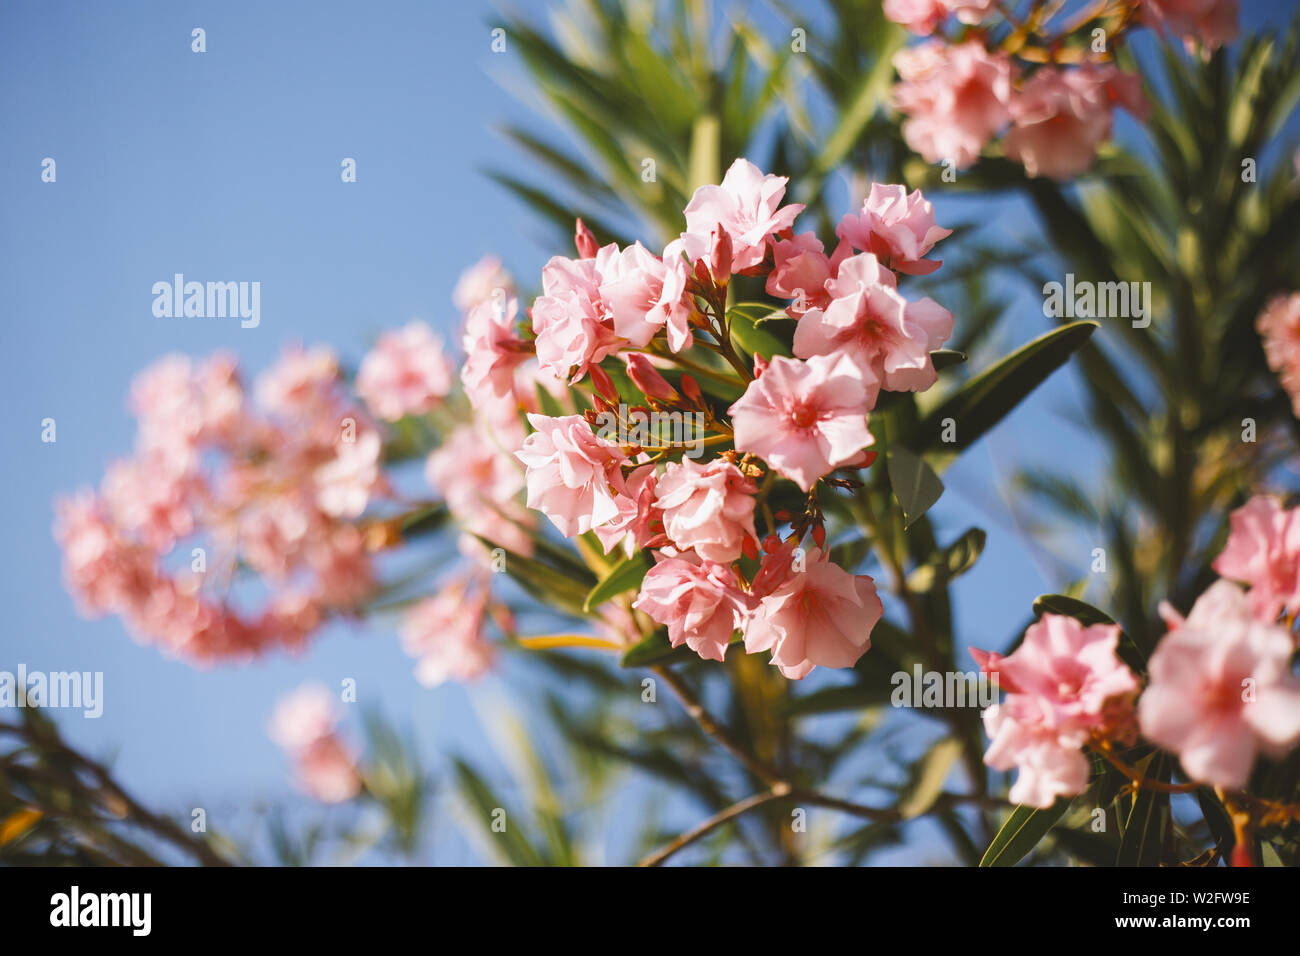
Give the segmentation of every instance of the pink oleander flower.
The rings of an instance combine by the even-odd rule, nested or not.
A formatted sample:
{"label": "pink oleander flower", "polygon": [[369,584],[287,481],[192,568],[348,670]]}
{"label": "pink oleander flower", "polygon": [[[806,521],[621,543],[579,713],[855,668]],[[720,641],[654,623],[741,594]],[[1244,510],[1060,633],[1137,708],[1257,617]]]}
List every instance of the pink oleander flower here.
{"label": "pink oleander flower", "polygon": [[826,290],[826,283],[836,275],[840,264],[853,253],[847,242],[841,241],[830,257],[826,256],[823,245],[813,232],[805,232],[794,236],[788,240],[776,240],[773,244],[774,267],[766,281],[766,291],[773,296],[792,300],[786,310],[793,318],[799,318],[809,310],[825,308],[830,302],[830,295]]}
{"label": "pink oleander flower", "polygon": [[749,599],[737,586],[734,572],[728,566],[698,559],[694,554],[663,558],[646,574],[634,606],[667,627],[670,642],[674,648],[684,643],[704,659],[722,661],[734,632],[744,625]]}
{"label": "pink oleander flower", "polygon": [[524,556],[531,556],[534,542],[527,530],[533,523],[530,515],[517,499],[524,486],[523,472],[506,445],[496,445],[493,432],[476,423],[457,427],[427,459],[425,473],[428,483],[441,493],[453,518],[466,531]]}
{"label": "pink oleander flower", "polygon": [[1020,769],[1010,797],[1014,802],[1040,807],[1050,806],[1058,796],[1080,793],[1088,780],[1088,762],[1081,749],[1094,733],[1110,739],[1132,738],[1132,702],[1138,690],[1137,678],[1116,656],[1120,633],[1116,625],[1085,626],[1069,616],[1046,614],[1027,630],[1022,645],[1009,656],[970,650],[985,673],[997,677],[999,686],[1008,693],[1004,700],[986,710],[983,720],[991,741],[984,763],[999,770]]}
{"label": "pink oleander flower", "polygon": [[244,424],[244,391],[239,382],[234,358],[225,353],[219,353],[198,364],[185,355],[169,355],[155,362],[136,376],[131,383],[128,407],[138,421],[138,446],[141,453],[163,455],[172,471],[186,471],[194,466],[198,447],[212,442],[232,439]]}
{"label": "pink oleander flower", "polygon": [[118,526],[128,533],[137,536],[156,551],[167,552],[181,539],[195,532],[195,506],[203,491],[197,475],[189,471],[177,471],[177,460],[157,451],[134,458],[117,462],[107,469],[101,487],[103,498]]}
{"label": "pink oleander flower", "polygon": [[914,275],[929,275],[941,266],[941,261],[924,259],[937,242],[952,234],[952,230],[935,226],[933,205],[917,190],[908,195],[905,186],[873,183],[868,197],[864,202],[861,215],[847,214],[836,229],[837,236],[857,250],[873,253],[881,262],[896,271]]}
{"label": "pink oleander flower", "polygon": [[336,354],[328,347],[319,347],[308,350],[300,346],[287,349],[273,365],[259,376],[255,385],[255,396],[261,407],[271,414],[285,419],[316,418],[335,407],[339,377],[339,369]]}
{"label": "pink oleander flower", "polygon": [[794,355],[807,359],[817,355],[847,355],[861,368],[867,381],[895,391],[924,391],[938,380],[930,354],[952,336],[953,314],[927,297],[911,303],[896,292],[896,277],[870,253],[863,253],[843,261],[836,277],[826,283],[832,302],[823,310],[812,310],[803,316],[795,329]]}
{"label": "pink oleander flower", "polygon": [[490,603],[490,593],[485,582],[480,581],[472,588],[469,579],[459,579],[451,582],[436,594],[415,604],[404,617],[400,630],[403,648],[408,655],[417,658],[416,677],[423,686],[436,686],[447,681],[467,682],[479,678],[490,670],[495,660],[495,652],[484,631]]}
{"label": "pink oleander flower", "polygon": [[723,459],[716,459],[704,465],[685,459],[669,464],[657,482],[654,506],[662,512],[664,527],[668,537],[678,548],[693,551],[707,561],[727,563],[740,557],[747,539],[756,543],[757,538],[753,518],[757,488],[753,481],[743,475],[735,465]]}
{"label": "pink oleander flower", "polygon": [[282,698],[275,707],[268,730],[271,739],[288,753],[294,766],[296,785],[313,798],[326,803],[344,802],[360,793],[361,782],[353,754],[337,734],[338,713],[332,695],[322,684],[308,683]]}
{"label": "pink oleander flower", "polygon": [[1176,626],[1160,641],[1149,661],[1149,685],[1138,703],[1140,729],[1146,739],[1177,754],[1185,771],[1192,779],[1232,790],[1245,786],[1259,752],[1278,759],[1300,742],[1300,684],[1289,666],[1294,647],[1291,635],[1284,628],[1256,619],[1243,591],[1229,581],[1217,581],[1202,595],[1181,623],[1166,609]]}
{"label": "pink oleander flower", "polygon": [[543,295],[535,301],[531,316],[539,365],[561,379],[575,381],[585,375],[588,368],[616,350],[620,342],[601,294],[602,272],[613,267],[620,254],[612,244],[601,249],[595,258],[569,259],[562,256],[554,256],[543,269]]}
{"label": "pink oleander flower", "polygon": [[686,291],[687,272],[685,260],[668,252],[663,260],[649,252],[638,242],[616,254],[615,260],[603,266],[599,294],[610,314],[614,331],[633,346],[643,347],[661,330],[665,330],[670,349],[675,352],[692,345],[690,321],[693,309]]}
{"label": "pink oleander flower", "polygon": [[621,544],[628,557],[657,539],[662,539],[661,515],[656,505],[657,485],[657,472],[654,464],[646,463],[632,470],[621,483],[615,482],[617,490],[615,501],[618,511],[615,517],[593,529],[606,554]]}
{"label": "pink oleander flower", "polygon": [[1239,0],[1147,0],[1141,7],[1147,20],[1159,29],[1182,37],[1189,53],[1199,45],[1208,51],[1232,43],[1238,35]]}
{"label": "pink oleander flower", "polygon": [[1223,551],[1212,564],[1214,569],[1220,576],[1249,585],[1247,599],[1257,616],[1266,623],[1274,623],[1285,609],[1300,610],[1300,508],[1284,509],[1277,499],[1268,495],[1256,495],[1230,515],[1231,531]]}
{"label": "pink oleander flower", "polygon": [[407,415],[425,414],[437,406],[450,393],[453,382],[453,366],[444,351],[442,340],[434,334],[427,324],[418,321],[409,323],[401,329],[381,335],[376,345],[364,358],[359,368],[355,386],[357,394],[375,415],[386,421],[396,421]]}
{"label": "pink oleander flower", "polygon": [[760,264],[765,257],[768,237],[791,228],[794,220],[805,207],[801,204],[780,205],[789,178],[766,174],[746,159],[738,158],[733,162],[720,185],[708,185],[697,188],[685,209],[687,232],[706,238],[720,223],[731,239],[731,270],[739,273]]}
{"label": "pink oleander flower", "polygon": [[535,430],[515,455],[526,467],[527,506],[548,516],[566,538],[582,534],[620,516],[616,495],[622,481],[620,466],[628,458],[618,445],[598,437],[581,415],[555,418],[530,413],[527,418]]}
{"label": "pink oleander flower", "polygon": [[327,515],[337,518],[357,518],[363,513],[372,497],[387,487],[381,468],[382,443],[376,431],[367,429],[355,435],[351,441],[340,440],[336,444],[333,458],[317,467],[313,474],[317,506]]}
{"label": "pink oleander flower", "polygon": [[808,492],[815,481],[837,468],[862,463],[865,459],[861,450],[875,442],[867,427],[867,414],[874,401],[876,382],[847,356],[816,356],[804,362],[775,355],[761,376],[749,384],[743,396],[729,408],[736,450],[753,453]]}
{"label": "pink oleander flower", "polygon": [[919,35],[930,35],[950,15],[954,14],[963,23],[972,25],[979,23],[994,5],[995,0],[884,0],[883,7],[884,15],[890,20],[906,26],[910,31]]}
{"label": "pink oleander flower", "polygon": [[[1262,340],[1262,345],[1269,368],[1278,376],[1283,388],[1291,399],[1294,414],[1300,418],[1300,291],[1286,295],[1278,295],[1271,299],[1256,320],[1256,329]],[[1297,168],[1300,172],[1300,150],[1297,154]]]}
{"label": "pink oleander flower", "polygon": [[452,297],[454,303],[461,312],[468,313],[477,306],[495,300],[502,302],[515,296],[515,286],[512,278],[495,256],[486,256],[462,272],[455,286]]}
{"label": "pink oleander flower", "polygon": [[851,574],[814,548],[807,552],[802,568],[788,561],[779,584],[759,598],[744,629],[745,648],[750,653],[771,650],[772,662],[789,679],[802,679],[816,666],[835,668],[851,667],[870,648],[870,634],[884,612],[871,576]]}
{"label": "pink oleander flower", "polygon": [[515,329],[518,302],[513,297],[502,301],[490,298],[473,307],[467,315],[463,340],[466,358],[461,370],[461,380],[471,404],[477,409],[501,398],[513,401],[515,377],[518,366],[531,357],[526,343],[521,340]]}
{"label": "pink oleander flower", "polygon": [[931,163],[950,161],[961,169],[974,163],[983,148],[1010,120],[1012,66],[1005,54],[989,54],[977,39],[953,46],[933,40],[895,53],[894,62],[901,81],[893,91],[896,107],[908,116],[901,128],[908,145]]}
{"label": "pink oleander flower", "polygon": [[1123,75],[1110,66],[1084,65],[1073,69],[1039,68],[1014,97],[1011,104],[1013,124],[1003,140],[1007,156],[1023,164],[1030,177],[1044,176],[1060,180],[1072,178],[1092,167],[1098,145],[1112,135],[1112,104],[1119,103],[1137,107],[1142,101]]}

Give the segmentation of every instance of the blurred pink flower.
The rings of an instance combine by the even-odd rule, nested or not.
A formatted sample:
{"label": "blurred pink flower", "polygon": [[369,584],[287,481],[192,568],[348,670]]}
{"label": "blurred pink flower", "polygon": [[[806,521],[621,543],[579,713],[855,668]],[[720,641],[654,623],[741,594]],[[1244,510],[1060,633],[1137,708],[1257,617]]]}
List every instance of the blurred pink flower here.
{"label": "blurred pink flower", "polygon": [[847,214],[836,229],[836,235],[859,251],[870,252],[891,269],[908,274],[921,275],[930,274],[941,266],[941,261],[924,259],[937,242],[952,234],[952,230],[935,225],[933,205],[917,190],[909,194],[904,186],[873,183],[860,215]]}
{"label": "blurred pink flower", "polygon": [[1073,178],[1091,167],[1099,144],[1109,138],[1112,130],[1112,106],[1111,83],[1120,75],[1111,67],[1090,66],[1062,69],[1045,66],[1037,70],[1014,97],[1011,104],[1013,123],[1004,140],[1006,156],[1023,164],[1030,177],[1044,176],[1060,180]]}
{"label": "blurred pink flower", "polygon": [[1295,645],[1286,629],[1257,620],[1240,588],[1228,581],[1217,581],[1197,601],[1188,616],[1160,641],[1149,662],[1149,685],[1139,701],[1140,730],[1147,739],[1178,754],[1183,768],[1195,780],[1231,789],[1245,786],[1259,752],[1279,759],[1300,741],[1300,683],[1291,672],[1290,661]]}
{"label": "blurred pink flower", "polygon": [[445,585],[438,593],[415,604],[404,617],[400,630],[403,647],[407,654],[418,659],[415,673],[418,681],[425,686],[436,686],[448,680],[463,682],[475,680],[489,671],[495,659],[495,652],[485,633],[485,624],[490,598],[486,584],[480,581],[474,586],[469,578],[458,578]]}
{"label": "blurred pink flower", "polygon": [[862,449],[875,442],[867,428],[867,417],[876,385],[847,355],[813,357],[806,362],[775,355],[764,372],[730,408],[736,449],[753,453],[808,492],[816,480],[839,467],[863,462]]}
{"label": "blurred pink flower", "polygon": [[486,256],[462,272],[455,286],[452,297],[454,303],[461,312],[467,313],[477,306],[496,299],[502,302],[515,296],[514,281],[496,256]]}
{"label": "blurred pink flower", "polygon": [[1182,37],[1189,52],[1199,45],[1210,51],[1233,42],[1238,35],[1239,0],[1147,0],[1141,6],[1147,20],[1159,29]]}
{"label": "blurred pink flower", "polygon": [[662,512],[665,531],[674,545],[683,550],[692,550],[702,558],[712,562],[727,563],[740,557],[747,538],[757,544],[753,518],[757,486],[732,463],[720,458],[703,465],[687,459],[669,463],[657,483],[654,506]]}
{"label": "blurred pink flower", "polygon": [[963,23],[972,25],[979,23],[993,6],[996,0],[883,0],[884,15],[890,20],[901,24],[917,35],[930,35],[952,13]]}
{"label": "blurred pink flower", "polygon": [[376,345],[363,359],[356,378],[356,393],[376,416],[387,421],[396,421],[407,415],[427,413],[437,406],[451,390],[453,382],[453,366],[444,351],[442,342],[424,322],[410,322],[401,329],[381,335]]}
{"label": "blurred pink flower", "polygon": [[[1262,345],[1269,368],[1278,376],[1283,388],[1291,399],[1294,414],[1300,418],[1300,292],[1275,296],[1269,301],[1256,320],[1256,329],[1262,340]],[[1296,162],[1300,165],[1300,151]]]}
{"label": "blurred pink flower", "polygon": [[1269,495],[1256,495],[1230,515],[1231,532],[1223,550],[1213,563],[1214,570],[1223,577],[1249,585],[1247,598],[1256,615],[1266,623],[1274,623],[1285,608],[1300,612],[1300,509],[1284,509],[1276,498]]}
{"label": "blurred pink flower", "polygon": [[530,413],[528,419],[534,429],[515,456],[526,465],[527,506],[546,514],[566,538],[582,534],[619,516],[619,508],[615,498],[615,482],[622,482],[618,467],[628,458],[619,446],[597,436],[582,416],[554,418]]}
{"label": "blurred pink flower", "polygon": [[895,391],[920,391],[929,388],[938,378],[929,354],[943,345],[953,331],[953,314],[927,297],[911,303],[896,292],[896,277],[870,253],[863,253],[843,261],[836,277],[826,284],[832,302],[823,310],[813,310],[802,317],[796,328],[793,342],[795,355],[807,359],[817,355],[848,356],[863,372],[864,379],[872,388],[870,401],[874,404],[876,385]]}
{"label": "blurred pink flower", "polygon": [[734,573],[730,567],[697,558],[693,555],[662,558],[644,577],[638,597],[633,606],[643,611],[657,622],[667,626],[670,642],[674,648],[684,643],[704,659],[722,661],[733,633],[743,625],[748,604],[746,595],[737,587]]}
{"label": "blurred pink flower", "polygon": [[1010,119],[1012,64],[1005,54],[989,54],[978,39],[951,46],[934,40],[898,51],[893,60],[901,81],[893,90],[896,107],[908,116],[901,128],[908,145],[930,163],[951,161],[959,169],[973,164],[983,148]]}
{"label": "blurred pink flower", "polygon": [[835,668],[851,667],[870,648],[870,634],[884,612],[871,576],[851,574],[814,548],[807,552],[803,569],[790,568],[779,585],[760,598],[745,628],[745,646],[749,653],[771,650],[773,663],[787,678],[802,679],[816,666]]}
{"label": "blurred pink flower", "polygon": [[296,784],[311,797],[325,803],[340,803],[359,794],[361,782],[353,754],[336,733],[338,714],[333,696],[322,684],[308,683],[280,699],[274,710],[268,730],[271,739],[288,753],[294,767]]}
{"label": "blurred pink flower", "polygon": [[453,518],[465,530],[524,556],[532,555],[533,543],[527,529],[533,525],[533,518],[521,505],[517,497],[524,487],[523,471],[511,453],[494,442],[492,433],[478,425],[468,423],[453,430],[429,456],[426,463],[425,474],[430,485],[441,493]]}
{"label": "blurred pink flower", "polygon": [[719,223],[730,236],[732,251],[731,269],[737,273],[763,262],[769,236],[790,228],[804,207],[801,203],[780,206],[789,177],[766,175],[754,164],[743,158],[737,158],[725,174],[721,185],[706,185],[697,188],[685,209],[687,232],[706,238]]}

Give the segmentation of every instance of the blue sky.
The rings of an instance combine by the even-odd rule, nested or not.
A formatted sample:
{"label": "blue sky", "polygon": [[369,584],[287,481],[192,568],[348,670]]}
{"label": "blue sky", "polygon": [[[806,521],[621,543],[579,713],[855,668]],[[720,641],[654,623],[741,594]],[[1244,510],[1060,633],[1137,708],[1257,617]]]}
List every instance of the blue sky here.
{"label": "blue sky", "polygon": [[[0,669],[104,671],[105,715],[97,721],[65,716],[60,725],[76,744],[113,759],[128,787],[162,810],[208,806],[211,817],[263,800],[294,802],[283,759],[263,731],[274,698],[303,680],[356,678],[362,699],[417,733],[429,759],[442,747],[479,754],[486,744],[468,695],[462,687],[420,688],[391,630],[332,628],[303,656],[200,671],[130,641],[118,620],[84,621],[66,594],[51,533],[53,496],[97,483],[107,463],[130,450],[134,426],[123,404],[132,375],[163,353],[233,349],[249,372],[262,369],[287,342],[331,343],[347,361],[358,359],[377,331],[418,317],[451,328],[450,291],[461,268],[493,251],[520,277],[534,276],[551,252],[533,239],[543,231],[523,208],[478,172],[488,164],[518,169],[521,155],[491,131],[495,123],[537,119],[502,86],[513,64],[489,51],[490,7],[476,3],[109,3],[11,1],[0,7],[0,269],[6,296],[0,387],[4,471],[0,506],[8,545],[0,561],[6,621],[0,633]],[[1028,454],[1088,470],[1095,466],[1085,439],[1061,429],[1061,414],[1078,409],[1077,390],[1061,375],[955,469],[942,510],[950,536],[977,522],[991,532],[984,560],[963,582],[958,596],[967,642],[1000,647],[1025,618],[1033,597],[1062,583],[1045,579],[999,506],[976,507]],[[197,279],[261,281],[262,321],[256,330],[222,319],[155,319],[151,285],[180,272]],[[1009,347],[1045,329],[1038,301],[1023,297],[1001,343]],[[1009,231],[1032,231],[1022,207],[977,206]],[[1248,23],[1293,5],[1245,4]],[[356,158],[358,183],[340,182],[342,158]],[[40,442],[41,419],[57,420],[57,443]],[[192,28],[205,28],[207,53],[191,53]],[[57,183],[39,178],[45,156],[57,162]],[[941,223],[971,209],[940,202]],[[961,494],[968,478],[985,490]]]}

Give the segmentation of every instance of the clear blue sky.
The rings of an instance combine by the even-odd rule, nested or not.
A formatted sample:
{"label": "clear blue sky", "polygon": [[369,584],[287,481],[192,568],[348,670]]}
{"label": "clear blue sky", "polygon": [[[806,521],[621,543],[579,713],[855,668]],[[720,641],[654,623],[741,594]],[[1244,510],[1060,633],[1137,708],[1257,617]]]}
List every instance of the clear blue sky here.
{"label": "clear blue sky", "polygon": [[[0,266],[5,297],[0,386],[4,470],[0,507],[8,543],[0,561],[6,620],[0,631],[0,669],[104,671],[106,713],[97,721],[64,715],[59,724],[76,744],[115,760],[122,779],[153,806],[169,811],[204,805],[219,828],[223,811],[265,800],[292,800],[284,760],[263,731],[274,698],[305,679],[357,679],[362,698],[417,732],[429,759],[442,747],[479,754],[485,745],[465,689],[421,689],[392,631],[333,628],[305,656],[202,671],[131,642],[118,620],[83,621],[64,590],[51,528],[54,494],[97,483],[107,463],[130,450],[134,426],[123,405],[129,381],[139,369],[164,353],[233,349],[251,373],[265,367],[286,342],[331,343],[347,361],[358,358],[377,331],[419,317],[448,328],[454,319],[449,294],[459,270],[487,252],[496,252],[518,276],[535,275],[551,252],[533,239],[543,231],[525,210],[478,172],[485,165],[519,165],[521,156],[491,131],[498,121],[536,116],[502,87],[511,59],[489,52],[490,7],[477,3],[116,3],[11,0],[0,7]],[[1061,376],[951,473],[952,491],[941,505],[949,536],[976,522],[990,529],[987,555],[960,587],[959,604],[968,643],[1000,647],[1027,615],[1032,597],[1061,583],[1044,578],[998,508],[986,514],[956,488],[976,477],[986,491],[1027,455],[1091,469],[1091,450],[1060,427],[1059,412],[1077,409],[1077,391]],[[253,330],[228,320],[155,319],[150,286],[178,271],[194,278],[261,281],[263,321]],[[1001,340],[1009,347],[1043,330],[1046,321],[1030,296]],[[1031,231],[1022,209],[1007,205],[984,210],[1011,230]],[[356,158],[359,183],[340,183],[342,158]],[[57,419],[58,443],[41,443],[40,421]],[[207,53],[192,54],[190,30],[206,29]],[[57,160],[57,183],[40,182],[44,157]],[[1281,15],[1247,2],[1246,21]],[[940,203],[940,222],[970,210]],[[493,678],[488,687],[508,693],[508,679]]]}

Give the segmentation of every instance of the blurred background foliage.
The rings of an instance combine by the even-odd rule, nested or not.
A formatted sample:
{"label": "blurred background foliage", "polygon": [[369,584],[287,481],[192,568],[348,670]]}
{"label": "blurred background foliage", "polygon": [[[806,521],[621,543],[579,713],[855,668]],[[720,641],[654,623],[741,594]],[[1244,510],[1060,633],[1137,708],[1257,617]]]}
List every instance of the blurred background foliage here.
{"label": "blurred background foliage", "polygon": [[[633,862],[681,835],[681,819],[704,819],[771,783],[716,745],[672,696],[706,709],[736,744],[796,787],[882,809],[874,816],[812,808],[806,829],[793,825],[804,803],[776,799],[713,829],[674,859],[695,863],[861,864],[906,839],[914,820],[931,821],[923,862],[1178,863],[1234,839],[1225,811],[1214,796],[1130,795],[1113,767],[1097,766],[1088,794],[1038,815],[1015,810],[1020,844],[1000,838],[1008,776],[987,770],[978,708],[890,708],[892,673],[973,671],[964,649],[976,639],[953,616],[949,584],[977,562],[986,534],[977,527],[937,527],[926,514],[944,470],[1070,357],[1086,400],[1079,422],[1105,450],[1101,479],[1035,468],[1011,476],[1023,532],[1048,553],[1060,591],[1023,610],[1026,624],[1045,609],[1122,623],[1136,667],[1163,631],[1154,612],[1163,598],[1185,611],[1209,582],[1230,510],[1261,489],[1283,487],[1300,427],[1264,359],[1253,321],[1272,294],[1293,289],[1300,264],[1300,191],[1292,161],[1300,80],[1299,33],[1251,36],[1203,61],[1156,37],[1118,52],[1123,65],[1141,70],[1154,111],[1148,123],[1105,149],[1094,170],[1073,185],[1026,177],[1022,168],[993,154],[949,182],[905,148],[888,102],[894,53],[907,39],[872,0],[839,0],[724,10],[704,0],[573,0],[506,17],[507,40],[528,71],[526,95],[550,113],[533,124],[503,127],[510,148],[487,174],[533,209],[553,252],[571,255],[574,218],[581,217],[601,240],[660,247],[682,229],[681,211],[696,186],[716,181],[737,155],[791,180],[792,199],[809,205],[803,221],[825,238],[875,181],[1023,202],[1037,217],[1031,237],[1006,238],[967,221],[944,243],[945,269],[915,283],[958,316],[951,354],[932,394],[899,396],[872,419],[882,457],[863,491],[830,504],[836,558],[881,582],[887,615],[852,675],[823,673],[795,688],[758,658],[732,654],[724,666],[641,646],[621,665],[594,651],[518,649],[536,668],[531,700],[482,703],[510,778],[493,777],[475,754],[461,755],[436,789],[401,738],[376,717],[368,723],[366,818],[292,833],[272,814],[267,858],[284,863],[328,862],[321,852],[380,840],[416,860],[434,789],[457,794],[458,820],[491,861],[525,866]],[[8,733],[0,769],[0,861],[149,863],[156,843],[186,862],[244,861],[236,840],[196,835],[135,805],[105,771],[62,747],[53,728],[35,718]],[[1115,320],[1042,326],[1029,348],[976,363],[1008,316],[998,277],[1040,289],[1068,272],[1086,280],[1151,282],[1155,307],[1148,329]],[[557,542],[533,562],[580,599],[596,582],[588,568]],[[1261,766],[1256,793],[1293,801],[1300,792],[1300,758]],[[1266,862],[1300,863],[1300,837],[1292,826],[1257,848]],[[1080,539],[1104,545],[1110,573],[1094,576],[1076,553]],[[1175,779],[1176,767],[1137,749],[1128,758],[1160,779]],[[611,849],[603,834],[615,816],[632,835],[628,846]],[[938,423],[952,415],[962,424],[957,445],[938,442]],[[1099,834],[1089,825],[1096,806],[1115,824]],[[762,287],[737,290],[741,301],[765,302]],[[1242,181],[1245,158],[1257,162],[1257,182]],[[526,587],[535,566],[510,562]],[[1244,420],[1255,421],[1256,441],[1243,442]],[[576,617],[573,600],[554,611]]]}

